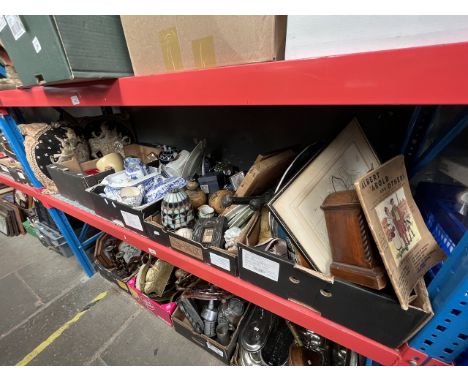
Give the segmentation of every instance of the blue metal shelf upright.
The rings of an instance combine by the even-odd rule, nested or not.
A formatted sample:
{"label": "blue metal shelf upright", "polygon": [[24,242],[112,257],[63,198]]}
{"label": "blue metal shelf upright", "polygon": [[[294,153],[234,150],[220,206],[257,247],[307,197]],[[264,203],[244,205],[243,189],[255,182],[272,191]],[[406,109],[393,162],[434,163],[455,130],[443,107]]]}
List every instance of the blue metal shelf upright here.
{"label": "blue metal shelf upright", "polygon": [[[95,273],[94,267],[88,257],[84,250],[89,241],[80,243],[80,241],[77,237],[66,216],[63,212],[53,208],[49,208],[48,211],[59,230],[66,240],[78,262],[86,274],[90,277]],[[8,115],[0,115],[0,127],[14,153],[21,164],[27,176],[34,187],[39,188],[43,186],[35,176],[26,158],[24,146],[24,140],[13,118]],[[82,235],[84,240],[84,235]]]}

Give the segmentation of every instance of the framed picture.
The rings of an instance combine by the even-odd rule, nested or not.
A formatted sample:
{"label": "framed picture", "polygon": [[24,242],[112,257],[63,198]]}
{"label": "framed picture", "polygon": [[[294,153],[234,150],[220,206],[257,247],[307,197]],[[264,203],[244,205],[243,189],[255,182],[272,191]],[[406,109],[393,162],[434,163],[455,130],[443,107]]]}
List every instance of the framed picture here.
{"label": "framed picture", "polygon": [[276,194],[268,204],[268,208],[280,222],[303,254],[317,270],[329,276],[332,257],[324,214],[320,207],[325,199],[331,192],[353,189],[355,180],[369,171],[378,167],[380,162],[366,138],[357,120],[355,118],[321,153],[309,162]]}

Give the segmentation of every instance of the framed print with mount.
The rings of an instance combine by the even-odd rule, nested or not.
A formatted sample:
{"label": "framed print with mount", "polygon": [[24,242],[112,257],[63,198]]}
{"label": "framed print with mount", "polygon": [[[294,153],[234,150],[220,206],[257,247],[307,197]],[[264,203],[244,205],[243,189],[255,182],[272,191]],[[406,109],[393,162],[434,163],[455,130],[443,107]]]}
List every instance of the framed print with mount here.
{"label": "framed print with mount", "polygon": [[353,119],[339,135],[319,154],[309,161],[272,199],[267,205],[270,210],[284,228],[308,261],[319,271],[330,276],[330,266],[333,261],[324,214],[320,207],[327,196],[333,192],[353,189],[356,179],[379,166],[380,162],[363,132],[357,120]]}

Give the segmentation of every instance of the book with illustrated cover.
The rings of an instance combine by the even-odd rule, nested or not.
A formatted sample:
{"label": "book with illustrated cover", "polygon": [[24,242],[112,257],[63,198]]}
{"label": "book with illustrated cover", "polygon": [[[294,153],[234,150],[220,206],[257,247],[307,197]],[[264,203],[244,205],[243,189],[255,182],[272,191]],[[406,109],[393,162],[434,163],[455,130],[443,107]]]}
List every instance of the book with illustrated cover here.
{"label": "book with illustrated cover", "polygon": [[359,178],[354,184],[368,223],[401,306],[406,311],[413,297],[412,292],[418,282],[429,269],[447,257],[437,244],[425,225],[424,221],[411,193],[403,156],[401,155],[390,160],[378,168]]}

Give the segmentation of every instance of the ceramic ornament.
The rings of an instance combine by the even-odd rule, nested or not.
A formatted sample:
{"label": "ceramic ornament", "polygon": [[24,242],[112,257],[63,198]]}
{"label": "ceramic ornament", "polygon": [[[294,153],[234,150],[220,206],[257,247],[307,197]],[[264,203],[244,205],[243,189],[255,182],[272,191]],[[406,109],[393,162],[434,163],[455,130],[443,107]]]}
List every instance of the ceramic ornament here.
{"label": "ceramic ornament", "polygon": [[127,145],[131,143],[131,139],[127,136],[121,136],[123,134],[114,129],[109,128],[109,127],[105,121],[101,126],[101,131],[97,135],[94,131],[92,134],[92,138],[88,140],[91,151],[91,156],[94,158],[98,158],[113,152],[117,152],[124,157],[123,146]]}
{"label": "ceramic ornament", "polygon": [[185,227],[194,219],[192,207],[190,200],[186,192],[176,188],[165,195],[161,204],[161,211],[162,223],[164,227],[174,230]]}
{"label": "ceramic ornament", "polygon": [[131,179],[134,180],[141,178],[147,175],[148,175],[147,168],[147,166],[140,160],[142,159],[131,157],[129,157],[124,159],[124,166],[126,175]]}

